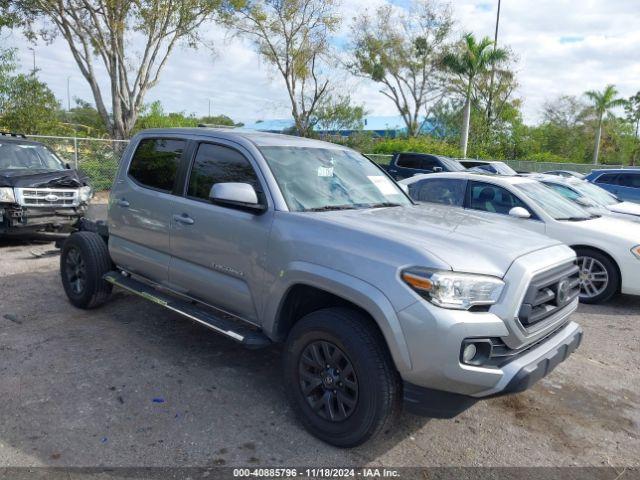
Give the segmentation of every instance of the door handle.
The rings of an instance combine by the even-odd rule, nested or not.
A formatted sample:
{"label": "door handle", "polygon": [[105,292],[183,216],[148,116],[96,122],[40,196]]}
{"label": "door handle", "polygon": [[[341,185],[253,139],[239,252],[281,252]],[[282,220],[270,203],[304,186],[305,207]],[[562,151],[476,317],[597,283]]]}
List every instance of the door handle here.
{"label": "door handle", "polygon": [[121,207],[126,208],[130,206],[130,204],[127,200],[123,199],[121,199],[117,201],[117,205]]}
{"label": "door handle", "polygon": [[181,214],[183,215],[173,215],[173,220],[177,222],[181,223],[185,225],[193,225],[195,222],[195,220],[186,214]]}

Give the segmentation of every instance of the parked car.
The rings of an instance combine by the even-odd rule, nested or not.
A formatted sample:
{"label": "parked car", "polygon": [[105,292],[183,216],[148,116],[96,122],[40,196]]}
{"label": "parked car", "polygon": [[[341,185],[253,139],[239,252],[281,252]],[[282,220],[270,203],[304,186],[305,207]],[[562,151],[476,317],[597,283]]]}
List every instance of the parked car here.
{"label": "parked car", "polygon": [[529,177],[537,180],[551,188],[562,195],[569,200],[583,207],[592,214],[613,216],[619,218],[633,221],[640,222],[640,205],[635,203],[622,201],[614,195],[598,186],[587,181],[572,177],[563,177],[538,174],[534,174]]}
{"label": "parked car", "polygon": [[107,224],[82,223],[83,229],[64,241],[60,263],[62,283],[69,300],[79,308],[93,308],[106,301],[114,284],[254,349],[284,342],[284,387],[305,428],[323,440],[341,447],[358,445],[393,423],[393,415],[402,402],[410,412],[449,419],[480,399],[524,390],[548,373],[580,344],[582,330],[568,318],[577,307],[578,283],[575,253],[561,242],[516,228],[506,232],[504,224],[440,206],[418,207],[375,163],[345,147],[303,138],[253,132],[201,129],[156,129],[136,134],[124,153],[110,197]]}
{"label": "parked car", "polygon": [[419,153],[403,152],[394,155],[389,165],[384,167],[387,171],[394,179],[399,180],[410,177],[417,174],[446,172],[459,171],[465,171],[466,169],[459,161],[447,157],[435,155]]}
{"label": "parked car", "polygon": [[640,203],[640,168],[630,168],[626,169],[615,169],[593,170],[590,174],[586,176],[587,180],[601,187],[617,196],[620,200],[632,202]]}
{"label": "parked car", "polygon": [[572,178],[584,179],[585,175],[581,173],[575,171],[569,170],[551,170],[553,171],[549,171],[543,172],[543,174],[550,175],[558,176],[566,178]]}
{"label": "parked car", "polygon": [[73,226],[85,213],[87,205],[92,195],[92,191],[87,179],[62,161],[50,148],[41,143],[27,140],[24,135],[6,133],[2,132],[0,136],[0,236],[15,235],[38,232],[59,232],[70,231]]}
{"label": "parked car", "polygon": [[594,215],[533,179],[522,177],[508,177],[467,173],[449,173],[436,176],[421,175],[401,182],[408,185],[410,195],[416,200],[443,204],[476,212],[492,219],[503,219],[505,228],[522,227],[561,241],[574,248],[577,254],[580,271],[580,299],[586,303],[600,303],[608,300],[618,292],[640,296],[640,225],[619,219]]}
{"label": "parked car", "polygon": [[460,163],[469,170],[478,173],[487,173],[501,175],[517,175],[517,172],[504,162],[498,161],[465,160],[461,160]]}

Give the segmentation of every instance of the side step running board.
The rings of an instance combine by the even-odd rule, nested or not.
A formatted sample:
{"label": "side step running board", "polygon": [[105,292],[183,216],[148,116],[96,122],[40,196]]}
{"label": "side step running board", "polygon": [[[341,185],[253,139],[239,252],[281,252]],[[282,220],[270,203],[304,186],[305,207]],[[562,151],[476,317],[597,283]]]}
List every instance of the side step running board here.
{"label": "side step running board", "polygon": [[102,278],[108,282],[184,316],[234,340],[246,347],[254,349],[265,347],[271,344],[271,340],[258,330],[255,330],[248,326],[241,325],[238,321],[230,320],[191,303],[181,300],[159,291],[144,283],[113,271],[105,274]]}

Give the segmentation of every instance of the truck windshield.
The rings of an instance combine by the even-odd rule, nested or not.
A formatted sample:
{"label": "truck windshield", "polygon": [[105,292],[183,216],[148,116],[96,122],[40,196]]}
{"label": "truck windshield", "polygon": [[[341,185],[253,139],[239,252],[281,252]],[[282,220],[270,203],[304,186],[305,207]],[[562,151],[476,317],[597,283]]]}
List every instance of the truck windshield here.
{"label": "truck windshield", "polygon": [[368,159],[361,155],[347,150],[300,147],[285,147],[272,146],[260,148],[277,182],[290,211],[311,211],[374,208],[407,205],[412,204],[402,190]]}
{"label": "truck windshield", "polygon": [[556,220],[576,221],[587,220],[594,217],[582,208],[568,200],[560,194],[537,182],[528,182],[515,185],[515,187],[527,196],[541,207],[545,212]]}
{"label": "truck windshield", "polygon": [[65,169],[65,165],[53,152],[43,145],[31,144],[24,144],[13,142],[2,142],[0,139],[0,170],[15,169],[38,170],[61,170]]}

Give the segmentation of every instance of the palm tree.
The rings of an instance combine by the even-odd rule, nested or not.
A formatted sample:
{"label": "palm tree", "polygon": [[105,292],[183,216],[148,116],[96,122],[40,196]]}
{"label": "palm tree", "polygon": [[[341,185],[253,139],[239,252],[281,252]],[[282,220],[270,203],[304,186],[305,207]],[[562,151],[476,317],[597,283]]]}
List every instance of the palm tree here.
{"label": "palm tree", "polygon": [[597,116],[598,122],[593,159],[594,164],[598,165],[598,161],[601,139],[604,115],[608,113],[610,109],[621,106],[626,104],[625,100],[621,98],[615,98],[618,94],[618,92],[614,85],[608,84],[602,92],[594,91],[588,91],[584,94],[593,102],[593,107]]}
{"label": "palm tree", "polygon": [[462,45],[459,52],[446,54],[443,58],[443,64],[463,81],[465,88],[465,101],[463,113],[463,122],[461,136],[461,146],[463,157],[466,158],[468,141],[471,109],[471,101],[475,77],[481,73],[487,72],[490,67],[507,59],[509,53],[504,49],[494,48],[490,48],[494,43],[490,38],[484,37],[479,43],[472,33],[467,33],[463,38]]}

